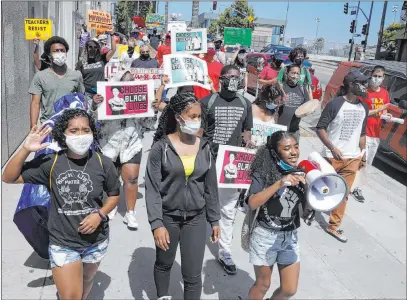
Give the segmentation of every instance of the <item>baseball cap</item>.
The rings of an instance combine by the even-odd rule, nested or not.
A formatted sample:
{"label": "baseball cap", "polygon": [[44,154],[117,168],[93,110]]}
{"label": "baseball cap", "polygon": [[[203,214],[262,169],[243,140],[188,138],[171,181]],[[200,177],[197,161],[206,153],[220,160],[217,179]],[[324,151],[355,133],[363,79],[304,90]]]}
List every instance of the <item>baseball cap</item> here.
{"label": "baseball cap", "polygon": [[209,42],[208,44],[207,42],[207,48],[210,49],[210,48],[215,49],[215,44],[213,42]]}
{"label": "baseball cap", "polygon": [[352,83],[356,81],[363,82],[367,81],[370,77],[365,75],[362,73],[356,68],[351,68],[348,73],[344,78],[344,83],[347,84]]}

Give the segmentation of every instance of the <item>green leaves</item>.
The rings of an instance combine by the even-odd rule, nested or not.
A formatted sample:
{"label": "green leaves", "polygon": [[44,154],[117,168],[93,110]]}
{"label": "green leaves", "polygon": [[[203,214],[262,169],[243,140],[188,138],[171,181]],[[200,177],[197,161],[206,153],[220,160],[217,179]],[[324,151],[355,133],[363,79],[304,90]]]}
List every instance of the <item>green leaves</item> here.
{"label": "green leaves", "polygon": [[385,29],[383,33],[382,46],[389,50],[395,49],[396,45],[395,37],[397,36],[400,31],[405,30],[406,25],[402,23],[392,23]]}

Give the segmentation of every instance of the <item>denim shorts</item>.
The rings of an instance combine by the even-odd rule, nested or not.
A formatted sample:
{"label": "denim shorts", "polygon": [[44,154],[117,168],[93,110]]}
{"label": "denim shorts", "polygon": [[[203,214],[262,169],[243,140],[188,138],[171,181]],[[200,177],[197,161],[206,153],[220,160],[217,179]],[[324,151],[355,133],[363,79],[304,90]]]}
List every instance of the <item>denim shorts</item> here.
{"label": "denim shorts", "polygon": [[109,241],[107,238],[106,240],[98,244],[94,245],[90,247],[78,248],[71,248],[54,245],[49,245],[49,257],[51,268],[61,267],[67,264],[75,262],[81,259],[83,263],[98,263],[103,259],[107,252]]}
{"label": "denim shorts", "polygon": [[280,265],[290,265],[300,261],[300,253],[297,230],[289,231],[274,231],[258,225],[253,231],[250,237],[250,247],[249,251],[250,263],[256,266],[272,266],[276,263]]}

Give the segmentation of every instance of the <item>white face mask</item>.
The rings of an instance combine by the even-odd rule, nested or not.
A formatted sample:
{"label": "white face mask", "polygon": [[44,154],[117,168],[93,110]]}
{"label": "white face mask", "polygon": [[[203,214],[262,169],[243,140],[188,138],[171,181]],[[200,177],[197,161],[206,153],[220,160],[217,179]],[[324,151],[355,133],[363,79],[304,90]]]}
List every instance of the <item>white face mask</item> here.
{"label": "white face mask", "polygon": [[67,54],[65,53],[60,52],[56,53],[52,53],[53,63],[59,66],[63,66],[66,62],[67,58]]}
{"label": "white face mask", "polygon": [[369,82],[371,86],[377,87],[381,86],[381,85],[383,82],[384,78],[382,77],[372,77],[371,79],[370,77],[370,82]]}
{"label": "white face mask", "polygon": [[76,135],[72,136],[66,135],[66,144],[69,149],[73,152],[78,155],[82,155],[86,153],[89,149],[91,145],[93,142],[93,135],[91,134],[86,134],[84,135]]}
{"label": "white face mask", "polygon": [[192,135],[197,135],[198,132],[201,127],[201,122],[199,121],[194,121],[184,120],[181,116],[179,117],[183,120],[184,124],[180,123],[180,130],[184,133]]}

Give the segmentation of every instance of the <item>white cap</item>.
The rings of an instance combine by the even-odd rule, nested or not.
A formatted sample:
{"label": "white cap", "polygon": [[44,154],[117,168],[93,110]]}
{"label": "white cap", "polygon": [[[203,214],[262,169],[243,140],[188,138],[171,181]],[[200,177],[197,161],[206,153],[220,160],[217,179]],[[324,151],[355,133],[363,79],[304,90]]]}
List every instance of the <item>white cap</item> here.
{"label": "white cap", "polygon": [[142,37],[142,39],[144,42],[149,41],[148,37],[145,35]]}

